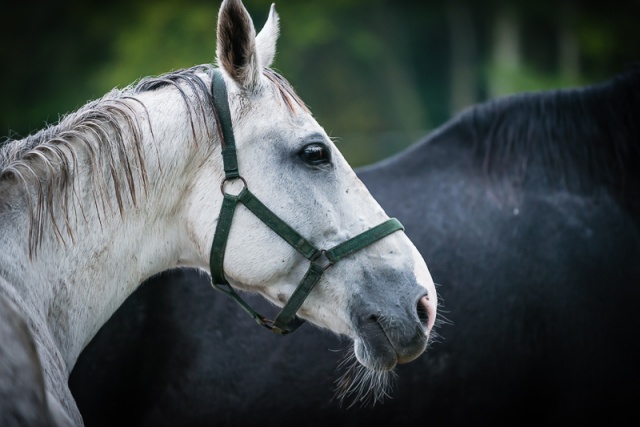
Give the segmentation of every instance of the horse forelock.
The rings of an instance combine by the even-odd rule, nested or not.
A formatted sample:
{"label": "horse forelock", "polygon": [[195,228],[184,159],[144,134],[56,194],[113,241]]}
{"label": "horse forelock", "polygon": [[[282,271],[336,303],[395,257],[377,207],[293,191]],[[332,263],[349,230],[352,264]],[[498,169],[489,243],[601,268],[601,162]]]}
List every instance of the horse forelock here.
{"label": "horse forelock", "polygon": [[272,83],[290,112],[295,112],[295,106],[297,106],[307,113],[309,110],[305,103],[304,103],[287,80],[275,71],[269,68],[264,68],[263,73],[268,80]]}
{"label": "horse forelock", "polygon": [[640,65],[634,67],[606,82],[581,88],[522,94],[501,98],[470,108],[459,116],[459,121],[471,134],[476,155],[486,175],[492,178],[507,179],[522,183],[535,170],[544,173],[548,182],[576,187],[582,190],[591,190],[597,187],[606,187],[626,197],[631,197],[630,191],[640,187],[640,124]]}
{"label": "horse forelock", "polygon": [[[93,194],[93,202],[100,223],[116,207],[121,215],[128,204],[136,205],[142,192],[147,192],[147,172],[144,151],[141,146],[144,123],[153,133],[147,109],[134,95],[170,86],[176,88],[186,104],[193,137],[197,142],[194,122],[213,108],[212,97],[208,85],[199,77],[200,73],[211,74],[212,66],[204,65],[189,69],[176,71],[156,77],[147,77],[123,89],[114,89],[99,99],[90,102],[81,108],[62,117],[59,122],[21,140],[7,141],[0,150],[0,183],[10,181],[22,185],[30,214],[29,243],[29,253],[33,255],[42,242],[46,221],[50,221],[56,236],[64,242],[65,234],[73,240],[73,229],[70,219],[70,209],[74,209],[77,218],[85,216],[84,207],[79,203],[75,185],[77,174],[86,166]],[[61,212],[61,225],[56,220],[57,211]],[[185,87],[189,88],[195,97],[188,96]],[[80,165],[79,158],[85,159]]]}

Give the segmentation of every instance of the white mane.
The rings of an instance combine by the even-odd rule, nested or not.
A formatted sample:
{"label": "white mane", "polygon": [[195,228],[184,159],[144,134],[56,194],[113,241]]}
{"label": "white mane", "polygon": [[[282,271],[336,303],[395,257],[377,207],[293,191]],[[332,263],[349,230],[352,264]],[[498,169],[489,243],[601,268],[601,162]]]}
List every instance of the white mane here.
{"label": "white mane", "polygon": [[[152,132],[146,107],[132,96],[168,85],[175,87],[181,94],[188,112],[195,141],[195,122],[203,119],[212,108],[211,93],[197,73],[211,74],[212,66],[204,65],[142,80],[121,90],[115,89],[104,96],[63,117],[60,122],[24,139],[7,142],[0,151],[0,182],[17,180],[23,184],[25,198],[30,207],[31,217],[29,234],[30,253],[34,254],[42,240],[45,221],[50,220],[58,238],[65,242],[65,234],[73,240],[73,229],[69,220],[69,209],[80,209],[80,216],[85,216],[84,207],[77,203],[76,185],[78,174],[87,174],[89,185],[93,190],[94,205],[99,219],[112,214],[116,207],[121,216],[127,204],[136,205],[140,195],[146,191],[147,182],[146,161],[141,145],[141,132],[144,124]],[[181,83],[185,83],[193,96],[189,96]],[[137,107],[143,111],[142,117],[137,111]]]}

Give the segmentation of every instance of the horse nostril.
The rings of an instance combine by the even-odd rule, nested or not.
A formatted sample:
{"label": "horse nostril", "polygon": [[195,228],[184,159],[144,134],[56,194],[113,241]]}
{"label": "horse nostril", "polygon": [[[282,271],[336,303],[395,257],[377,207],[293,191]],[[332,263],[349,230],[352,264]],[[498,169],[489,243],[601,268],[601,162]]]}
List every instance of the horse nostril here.
{"label": "horse nostril", "polygon": [[428,328],[429,322],[428,296],[423,296],[418,300],[417,309],[417,313],[419,321],[423,324],[425,328]]}
{"label": "horse nostril", "polygon": [[372,314],[368,316],[368,320],[371,322],[375,323],[379,321],[379,318],[380,316],[376,314]]}

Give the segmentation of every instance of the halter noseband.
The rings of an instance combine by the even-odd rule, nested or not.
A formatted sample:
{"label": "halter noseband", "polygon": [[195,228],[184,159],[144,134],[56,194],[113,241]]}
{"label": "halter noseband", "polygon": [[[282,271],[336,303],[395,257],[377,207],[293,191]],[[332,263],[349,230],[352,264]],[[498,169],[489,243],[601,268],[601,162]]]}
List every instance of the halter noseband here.
{"label": "halter noseband", "polygon": [[[214,70],[212,81],[213,100],[217,116],[217,120],[222,132],[222,154],[225,176],[220,188],[224,197],[211,248],[210,265],[213,287],[230,296],[258,323],[276,333],[284,335],[294,331],[305,321],[295,315],[306,298],[320,279],[324,271],[343,258],[397,231],[404,229],[400,222],[394,218],[388,220],[327,250],[316,248],[257,199],[248,189],[246,181],[239,174],[235,143],[225,82],[219,70]],[[238,295],[225,278],[223,268],[224,256],[235,208],[239,201],[258,218],[310,261],[309,269],[281,311],[273,321],[266,318],[254,310]],[[242,180],[243,188],[239,194],[233,195],[225,192],[225,183],[237,179]]]}

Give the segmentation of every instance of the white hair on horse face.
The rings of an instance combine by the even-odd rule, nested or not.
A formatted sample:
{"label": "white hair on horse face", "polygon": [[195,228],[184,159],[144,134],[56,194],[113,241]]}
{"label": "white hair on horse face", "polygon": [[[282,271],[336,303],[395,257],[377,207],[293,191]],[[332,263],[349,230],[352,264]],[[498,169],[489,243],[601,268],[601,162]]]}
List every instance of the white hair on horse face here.
{"label": "white hair on horse face", "polygon": [[341,405],[348,401],[352,402],[347,407],[352,407],[359,403],[362,406],[372,406],[383,401],[390,396],[397,375],[396,371],[384,369],[371,369],[361,364],[356,354],[355,346],[347,351],[338,366],[338,370],[345,370],[336,382],[335,397]]}

